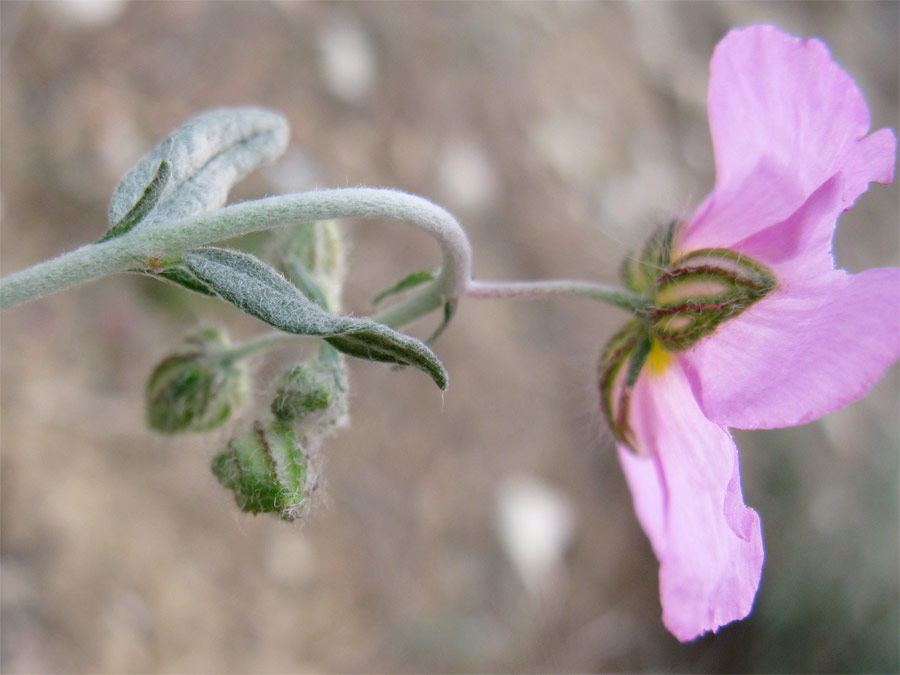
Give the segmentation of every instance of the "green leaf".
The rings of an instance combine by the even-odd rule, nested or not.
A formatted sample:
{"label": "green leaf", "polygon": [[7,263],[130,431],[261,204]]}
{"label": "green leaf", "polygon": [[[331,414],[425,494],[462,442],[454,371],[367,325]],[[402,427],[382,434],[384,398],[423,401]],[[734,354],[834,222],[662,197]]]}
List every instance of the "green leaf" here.
{"label": "green leaf", "polygon": [[286,270],[290,275],[296,285],[308,298],[327,311],[329,308],[329,303],[324,292],[305,266],[294,260],[285,260],[284,265]]}
{"label": "green leaf", "polygon": [[448,300],[444,303],[443,310],[443,320],[428,339],[426,340],[426,344],[431,344],[440,336],[449,324],[455,314],[458,307],[458,301]]}
{"label": "green leaf", "polygon": [[372,299],[372,304],[374,306],[378,304],[388,297],[399,293],[435,279],[440,272],[440,268],[433,268],[415,271],[402,279],[398,282],[390,287],[382,291]]}
{"label": "green leaf", "polygon": [[447,374],[439,360],[422,342],[369,319],[334,315],[328,313],[272,268],[250,254],[237,251],[212,247],[204,247],[185,253],[183,260],[192,273],[221,297],[247,313],[282,331],[324,338],[339,351],[364,359],[413,366],[429,374],[441,390],[447,387]]}
{"label": "green leaf", "polygon": [[342,335],[325,338],[328,342],[338,350],[351,356],[368,360],[413,366],[429,374],[440,389],[446,389],[448,382],[448,375],[440,362],[427,346],[419,340],[394,331],[388,327],[365,319],[352,319],[361,323],[359,327],[344,331]]}
{"label": "green leaf", "polygon": [[155,207],[168,183],[171,173],[170,164],[165,160],[161,160],[156,173],[137,202],[129,211],[110,227],[98,243],[121,235],[129,231],[142,220]]}
{"label": "green leaf", "polygon": [[192,273],[182,266],[177,265],[158,271],[144,269],[135,271],[148,276],[177,284],[192,291],[205,295],[212,296],[217,295],[208,286],[195,277]]}
{"label": "green leaf", "polygon": [[[137,225],[144,227],[160,222],[185,218],[224,206],[230,187],[252,171],[280,155],[286,147],[289,135],[287,122],[281,115],[264,109],[248,107],[216,109],[202,114],[188,121],[142,158],[123,178],[113,193],[109,210],[111,229],[104,238],[124,234],[122,223],[130,222],[129,229]],[[159,178],[165,164],[169,173],[164,182]]]}

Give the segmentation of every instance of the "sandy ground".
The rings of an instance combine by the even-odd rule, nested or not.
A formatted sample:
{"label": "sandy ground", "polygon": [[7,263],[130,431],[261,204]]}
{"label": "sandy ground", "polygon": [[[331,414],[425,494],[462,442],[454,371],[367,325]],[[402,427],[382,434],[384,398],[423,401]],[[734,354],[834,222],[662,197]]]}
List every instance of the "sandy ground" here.
{"label": "sandy ground", "polygon": [[[610,440],[599,419],[593,371],[600,347],[624,319],[621,312],[578,300],[526,303],[468,302],[435,347],[453,381],[443,397],[421,374],[353,363],[352,425],[329,443],[325,502],[302,526],[241,514],[208,471],[209,459],[249,417],[210,435],[166,438],[143,427],[142,391],[147,374],[185,332],[202,322],[226,326],[236,339],[254,335],[259,324],[211,301],[135,276],[95,282],[5,313],[2,326],[2,672],[275,672],[896,671],[898,667],[898,372],[895,366],[866,399],[803,429],[738,434],[746,499],[763,517],[768,563],[752,617],[691,645],[679,645],[660,624],[655,559],[635,519]],[[461,218],[475,247],[475,274],[486,279],[572,276],[614,282],[620,259],[658,224],[695,206],[714,181],[705,105],[708,60],[715,44],[732,26],[771,21],[796,34],[822,36],[867,95],[875,127],[898,125],[898,3],[237,3],[169,2],[93,3],[93,13],[54,3],[4,2],[0,3],[2,260],[4,274],[97,238],[105,228],[107,200],[118,179],[144,151],[190,116],[213,106],[256,103],[282,111],[292,123],[292,143],[285,158],[237,186],[233,199],[318,187],[391,186],[432,198]],[[439,259],[430,239],[397,223],[347,223],[353,251],[347,306],[362,314],[372,291]],[[572,526],[562,557],[539,579],[522,575],[504,545],[500,504],[525,479],[553,496]],[[852,270],[898,264],[898,187],[875,187],[843,220],[835,245],[840,264]],[[257,365],[258,398],[246,414],[265,406],[265,383],[277,373],[278,358]]]}

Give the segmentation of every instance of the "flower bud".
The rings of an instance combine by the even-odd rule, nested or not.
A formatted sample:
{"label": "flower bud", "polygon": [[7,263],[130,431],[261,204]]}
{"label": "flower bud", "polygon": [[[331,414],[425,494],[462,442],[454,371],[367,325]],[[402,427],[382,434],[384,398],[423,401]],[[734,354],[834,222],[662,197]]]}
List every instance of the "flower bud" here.
{"label": "flower bud", "polygon": [[246,373],[242,366],[226,356],[227,339],[221,331],[209,327],[184,340],[174,353],[158,364],[149,378],[146,394],[147,416],[149,427],[165,433],[174,433],[184,431],[206,431],[221,425],[233,410],[245,400],[248,390]]}
{"label": "flower bud", "polygon": [[321,357],[297,364],[283,373],[276,395],[271,404],[271,412],[279,419],[285,422],[300,422],[307,426],[314,425],[325,428],[339,425],[347,415],[346,399],[347,381],[342,359],[333,348],[327,345],[327,350],[336,353],[329,355],[324,362]]}
{"label": "flower bud", "polygon": [[230,441],[226,450],[213,458],[211,466],[213,472],[221,484],[234,492],[235,501],[242,511],[254,513],[274,512],[286,520],[293,520],[303,515],[307,509],[309,492],[315,487],[309,485],[311,478],[308,468],[308,459],[300,442],[289,425],[277,419],[264,422],[256,420],[248,431]]}

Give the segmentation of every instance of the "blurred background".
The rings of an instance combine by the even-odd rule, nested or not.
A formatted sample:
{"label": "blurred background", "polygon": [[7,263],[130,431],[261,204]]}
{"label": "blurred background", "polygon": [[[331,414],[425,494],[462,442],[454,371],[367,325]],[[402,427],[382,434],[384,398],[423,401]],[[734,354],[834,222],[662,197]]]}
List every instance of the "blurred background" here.
{"label": "blurred background", "polygon": [[[142,393],[147,374],[184,334],[202,322],[226,326],[235,339],[248,338],[262,327],[227,306],[151,280],[124,276],[97,282],[5,312],[2,319],[2,657],[2,672],[741,672],[898,671],[898,371],[895,365],[865,399],[817,423],[784,431],[739,433],[745,499],[763,518],[768,560],[752,617],[691,644],[681,645],[661,625],[656,561],[637,521],[608,435],[599,418],[594,368],[600,348],[626,317],[618,310],[577,299],[527,303],[466,302],[434,348],[452,376],[443,397],[423,374],[354,361],[350,427],[331,439],[325,471],[327,500],[301,525],[241,514],[207,467],[242,421],[209,435],[162,437],[144,428]],[[5,2],[0,3],[2,270],[6,274],[101,236],[109,197],[120,176],[164,135],[198,112],[220,105],[261,104],[286,114],[293,137],[287,156],[238,185],[232,200],[318,187],[389,186],[429,197],[460,217],[475,247],[475,276],[486,279],[572,277],[614,282],[620,260],[659,224],[698,205],[715,179],[705,109],[708,60],[717,41],[732,27],[768,21],[801,36],[820,36],[859,84],[872,109],[873,127],[898,126],[898,3],[585,3]],[[431,239],[405,225],[372,221],[345,225],[353,249],[347,308],[365,314],[371,294],[409,272],[440,262]],[[874,186],[842,220],[835,246],[839,264],[851,270],[898,264],[898,187]],[[257,364],[258,397],[246,415],[265,406],[265,383],[278,372],[277,358]],[[411,327],[422,338],[431,331],[433,319]]]}

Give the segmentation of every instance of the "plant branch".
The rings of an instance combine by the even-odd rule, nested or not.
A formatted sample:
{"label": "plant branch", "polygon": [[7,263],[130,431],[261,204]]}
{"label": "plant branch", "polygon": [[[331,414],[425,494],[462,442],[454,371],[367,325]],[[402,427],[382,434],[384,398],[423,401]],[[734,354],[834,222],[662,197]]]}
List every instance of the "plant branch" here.
{"label": "plant branch", "polygon": [[240,203],[186,219],[155,224],[144,228],[139,225],[125,234],[97,243],[93,243],[0,279],[0,309],[5,309],[104,276],[137,268],[156,268],[177,263],[184,252],[196,247],[259,230],[310,221],[346,218],[385,218],[409,223],[429,233],[440,244],[443,259],[440,276],[422,292],[383,312],[392,324],[404,323],[439,305],[445,300],[460,297],[471,274],[471,247],[459,223],[444,209],[420,197],[392,190],[369,188],[346,188],[297,193]]}

